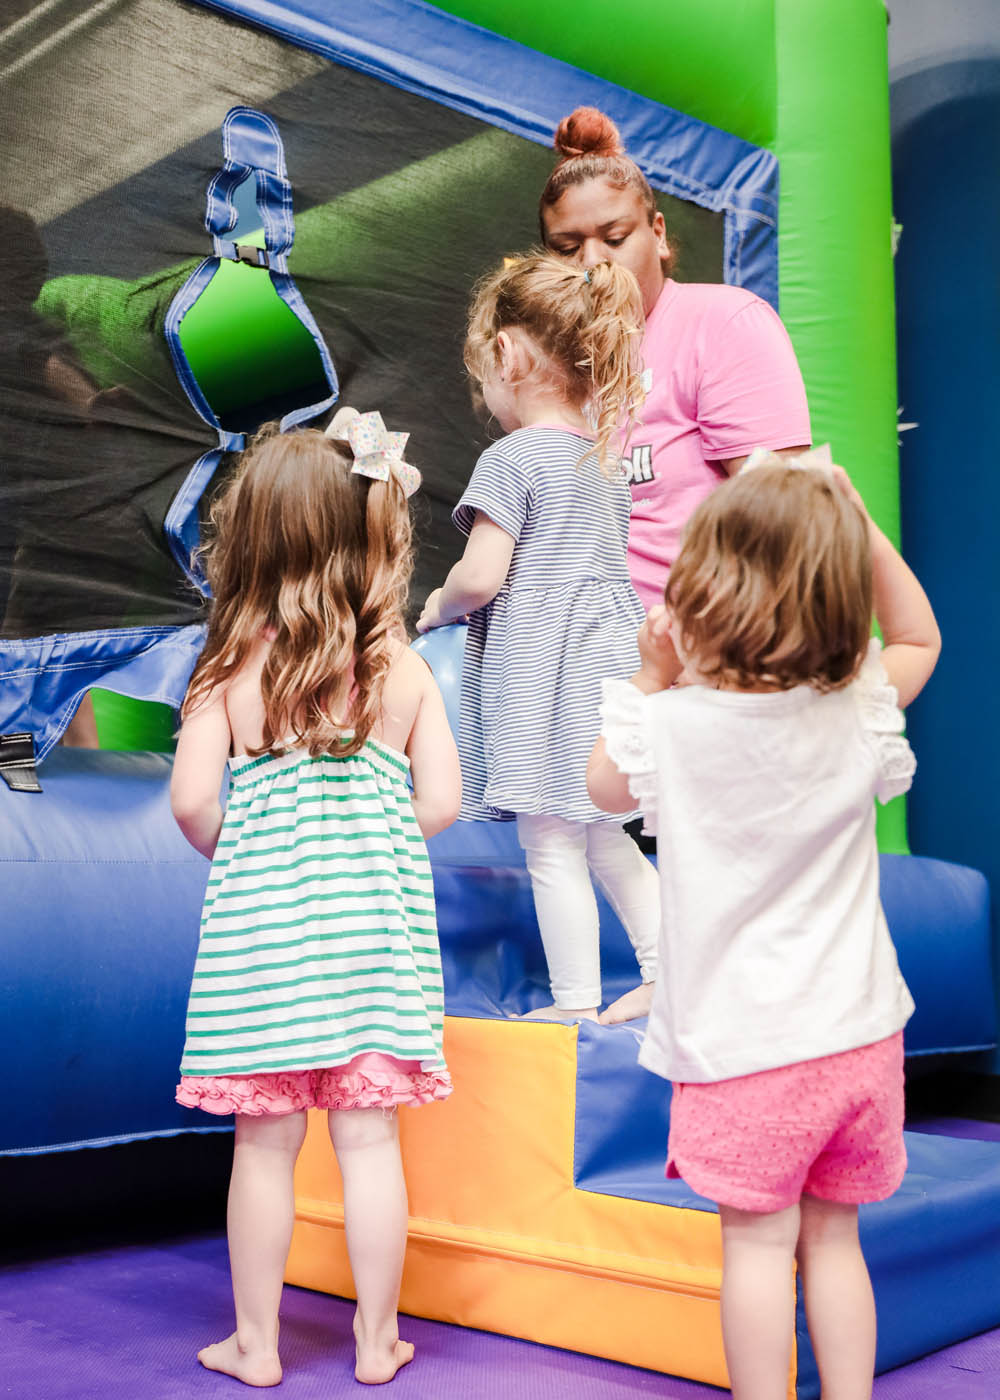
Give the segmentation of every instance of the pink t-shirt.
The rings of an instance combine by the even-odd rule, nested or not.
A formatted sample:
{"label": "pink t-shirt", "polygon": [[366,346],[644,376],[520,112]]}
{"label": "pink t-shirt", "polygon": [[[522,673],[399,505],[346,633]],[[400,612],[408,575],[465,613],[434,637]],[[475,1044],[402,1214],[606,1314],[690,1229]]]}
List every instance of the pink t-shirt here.
{"label": "pink t-shirt", "polygon": [[789,337],[779,317],[766,302],[745,289],[722,284],[684,284],[668,279],[646,323],[642,352],[647,372],[647,398],[624,460],[633,494],[628,561],[633,582],[646,610],[661,601],[669,569],[677,555],[682,529],[694,509],[726,476],[719,461],[748,454],[756,446],[778,449],[811,443],[808,407],[803,382]]}

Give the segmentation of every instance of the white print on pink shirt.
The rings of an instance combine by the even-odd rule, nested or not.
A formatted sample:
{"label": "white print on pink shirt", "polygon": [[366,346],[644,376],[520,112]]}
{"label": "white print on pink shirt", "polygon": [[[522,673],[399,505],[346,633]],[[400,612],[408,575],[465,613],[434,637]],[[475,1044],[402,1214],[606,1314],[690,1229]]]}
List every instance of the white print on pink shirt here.
{"label": "white print on pink shirt", "polygon": [[652,459],[652,444],[645,444],[633,448],[629,456],[623,459],[623,466],[628,484],[633,485],[652,481],[655,477]]}

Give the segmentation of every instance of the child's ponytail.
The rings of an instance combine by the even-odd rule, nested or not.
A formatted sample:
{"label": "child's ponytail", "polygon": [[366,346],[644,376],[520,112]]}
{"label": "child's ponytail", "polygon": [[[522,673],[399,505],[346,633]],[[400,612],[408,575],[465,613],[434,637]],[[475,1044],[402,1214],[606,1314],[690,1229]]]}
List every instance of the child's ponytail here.
{"label": "child's ponytail", "polygon": [[485,277],[477,287],[470,310],[464,360],[472,376],[481,383],[499,366],[497,334],[504,329],[522,327],[545,357],[545,363],[533,367],[557,382],[567,402],[586,413],[596,433],[595,448],[584,457],[595,455],[602,468],[619,453],[611,450],[612,440],[621,429],[630,431],[643,401],[640,348],[645,319],[640,288],[631,271],[606,262],[587,270],[575,267],[546,253],[506,261],[503,267]]}
{"label": "child's ponytail", "polygon": [[379,717],[384,679],[391,663],[393,641],[406,636],[404,615],[413,560],[410,519],[402,487],[393,474],[385,481],[372,481],[368,490],[366,510],[367,549],[362,598],[358,607],[354,665],[355,693],[352,721],[355,736],[367,737]]}
{"label": "child's ponytail", "polygon": [[644,317],[640,292],[634,276],[621,266],[606,261],[581,274],[589,288],[591,315],[581,328],[580,339],[590,371],[593,388],[590,410],[595,431],[598,462],[604,466],[612,438],[623,428],[627,439],[631,433],[644,398],[639,351]]}

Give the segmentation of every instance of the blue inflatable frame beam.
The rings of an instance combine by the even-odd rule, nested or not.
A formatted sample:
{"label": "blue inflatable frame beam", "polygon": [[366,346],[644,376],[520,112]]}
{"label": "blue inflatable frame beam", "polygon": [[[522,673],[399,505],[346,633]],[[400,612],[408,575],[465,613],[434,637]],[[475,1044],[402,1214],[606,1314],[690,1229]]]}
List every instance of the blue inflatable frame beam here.
{"label": "blue inflatable frame beam", "polygon": [[778,309],[777,246],[778,166],[773,153],[633,92],[415,0],[342,0],[333,13],[326,0],[195,0],[207,8],[247,21],[308,50],[548,147],[558,122],[577,105],[592,105],[606,111],[619,126],[626,146],[655,188],[724,215],[724,281],[752,290]]}

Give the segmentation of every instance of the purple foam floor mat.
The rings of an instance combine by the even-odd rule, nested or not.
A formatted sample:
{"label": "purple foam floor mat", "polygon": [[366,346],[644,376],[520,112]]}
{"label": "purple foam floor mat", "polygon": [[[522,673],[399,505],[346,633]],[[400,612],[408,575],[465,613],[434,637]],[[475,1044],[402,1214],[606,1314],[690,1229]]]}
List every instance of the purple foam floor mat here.
{"label": "purple foam floor mat", "polygon": [[[226,1400],[251,1393],[230,1378],[202,1370],[194,1358],[198,1348],[231,1332],[232,1316],[225,1239],[215,1233],[151,1244],[135,1244],[19,1264],[0,1270],[0,1394],[29,1400]],[[398,1400],[520,1400],[630,1400],[639,1396],[664,1400],[710,1400],[728,1392],[631,1367],[456,1326],[405,1317],[400,1331],[418,1348],[414,1363],[400,1372],[388,1393]],[[352,1380],[351,1303],[291,1287],[285,1289],[282,1312],[283,1396],[291,1400],[337,1400],[372,1393]],[[873,1400],[993,1400],[1000,1394],[1000,1330],[969,1340],[876,1379]]]}

